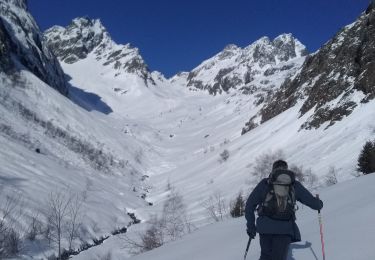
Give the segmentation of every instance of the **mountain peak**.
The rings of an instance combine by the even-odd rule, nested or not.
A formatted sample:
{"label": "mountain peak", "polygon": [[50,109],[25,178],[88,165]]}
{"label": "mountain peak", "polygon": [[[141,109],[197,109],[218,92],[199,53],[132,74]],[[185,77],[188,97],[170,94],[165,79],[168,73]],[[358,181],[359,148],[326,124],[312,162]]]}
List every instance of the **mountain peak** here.
{"label": "mountain peak", "polygon": [[278,36],[272,41],[273,46],[280,51],[279,52],[278,58],[283,61],[288,60],[291,58],[305,56],[309,53],[308,52],[305,46],[297,39],[290,33],[286,33]]}
{"label": "mountain peak", "polygon": [[286,33],[278,36],[271,41],[269,37],[265,36],[259,39],[248,46],[244,48],[244,52],[243,57],[258,63],[262,67],[268,64],[275,64],[279,62],[283,62],[288,61],[292,59],[302,57],[307,55],[308,53],[305,46],[290,33]]}
{"label": "mountain peak", "polygon": [[77,28],[81,28],[81,30],[88,29],[92,32],[99,34],[107,33],[107,32],[100,19],[91,19],[87,16],[84,17],[74,18],[70,26],[73,26]]}
{"label": "mountain peak", "polygon": [[109,44],[113,43],[107,31],[99,19],[91,19],[88,17],[81,17],[79,18],[75,18],[66,28],[59,26],[54,26],[50,29],[46,30],[44,34],[49,46],[52,48],[56,56],[61,60],[67,63],[73,63],[84,58],[96,47],[105,42]]}
{"label": "mountain peak", "polygon": [[27,6],[28,6],[27,0],[2,0],[6,2],[14,5],[25,10],[27,10]]}
{"label": "mountain peak", "polygon": [[240,49],[239,48],[237,45],[233,44],[228,44],[228,46],[227,44],[223,50],[224,51],[228,51]]}
{"label": "mountain peak", "polygon": [[154,84],[149,71],[148,67],[141,56],[138,48],[134,47],[129,43],[124,45],[115,43],[111,38],[108,32],[99,19],[93,19],[86,17],[75,18],[67,27],[55,26],[45,31],[45,38],[49,46],[60,61],[69,64],[75,63],[88,57],[89,53],[99,63],[104,67],[112,67],[111,73],[114,77],[119,76],[122,72],[139,75],[145,81],[146,85],[150,82]]}

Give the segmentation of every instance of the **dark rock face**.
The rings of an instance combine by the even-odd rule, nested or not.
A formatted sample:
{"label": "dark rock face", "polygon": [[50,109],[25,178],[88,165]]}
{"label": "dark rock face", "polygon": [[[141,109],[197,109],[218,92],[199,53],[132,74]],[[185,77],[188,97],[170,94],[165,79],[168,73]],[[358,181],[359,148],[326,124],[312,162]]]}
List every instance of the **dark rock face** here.
{"label": "dark rock face", "polygon": [[10,45],[9,41],[10,37],[7,34],[7,32],[4,26],[2,21],[0,19],[0,70],[6,72],[4,73],[8,73],[11,69],[13,67],[13,63],[11,62],[10,53]]}
{"label": "dark rock face", "polygon": [[314,108],[314,113],[301,127],[305,129],[318,128],[324,123],[328,122],[328,127],[350,114],[353,109],[357,106],[356,97],[360,92],[361,98],[360,102],[367,102],[375,97],[375,13],[374,4],[371,4],[365,13],[360,16],[358,20],[354,23],[345,27],[337,33],[335,37],[327,43],[315,54],[308,57],[305,62],[301,71],[292,81],[288,80],[284,82],[279,91],[276,92],[269,103],[261,110],[262,123],[290,108],[296,104],[299,99],[305,99],[300,111],[300,117]]}
{"label": "dark rock face", "polygon": [[248,132],[257,127],[259,125],[253,122],[255,121],[252,121],[256,118],[254,117],[253,117],[247,122],[246,122],[245,126],[242,128],[241,135],[243,135]]}
{"label": "dark rock face", "polygon": [[0,60],[2,70],[8,70],[12,67],[19,70],[19,64],[30,71],[43,81],[64,95],[68,95],[68,89],[63,72],[56,57],[52,54],[43,41],[42,35],[34,20],[27,10],[27,1],[23,0],[3,0],[0,6],[0,48],[1,56]]}
{"label": "dark rock face", "polygon": [[86,17],[82,18],[73,19],[72,23],[65,28],[59,26],[55,26],[49,29],[45,33],[45,38],[49,46],[57,57],[62,61],[71,64],[77,62],[78,60],[86,58],[88,53],[90,53],[95,47],[99,46],[103,39],[107,33],[105,29],[101,24],[99,20],[92,20]]}

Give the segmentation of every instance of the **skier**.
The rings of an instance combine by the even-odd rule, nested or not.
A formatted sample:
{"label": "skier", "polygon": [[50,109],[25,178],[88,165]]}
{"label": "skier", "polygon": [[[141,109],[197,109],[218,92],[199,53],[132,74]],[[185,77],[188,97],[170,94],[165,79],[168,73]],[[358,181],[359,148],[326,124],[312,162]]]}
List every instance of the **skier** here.
{"label": "skier", "polygon": [[[261,255],[259,260],[286,260],[290,243],[301,241],[300,232],[295,222],[296,199],[297,200],[315,210],[319,210],[323,207],[323,203],[319,198],[315,198],[301,183],[296,180],[293,172],[289,170],[286,162],[282,160],[278,160],[273,163],[271,175],[269,177],[262,179],[250,194],[246,204],[245,215],[247,222],[247,233],[251,239],[255,238],[257,232],[260,236]],[[255,224],[255,209],[258,213],[258,217]]]}

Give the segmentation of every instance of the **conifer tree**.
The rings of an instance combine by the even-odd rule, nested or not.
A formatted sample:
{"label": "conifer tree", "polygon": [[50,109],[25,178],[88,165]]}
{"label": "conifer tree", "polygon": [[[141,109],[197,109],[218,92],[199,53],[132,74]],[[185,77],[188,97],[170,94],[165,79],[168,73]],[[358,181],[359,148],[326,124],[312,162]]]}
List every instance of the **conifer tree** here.
{"label": "conifer tree", "polygon": [[367,141],[363,147],[358,159],[357,169],[358,171],[363,173],[364,174],[374,173],[375,171],[375,141]]}
{"label": "conifer tree", "polygon": [[245,202],[243,196],[242,191],[241,191],[236,198],[231,204],[231,206],[230,213],[233,218],[235,218],[243,216],[245,212]]}

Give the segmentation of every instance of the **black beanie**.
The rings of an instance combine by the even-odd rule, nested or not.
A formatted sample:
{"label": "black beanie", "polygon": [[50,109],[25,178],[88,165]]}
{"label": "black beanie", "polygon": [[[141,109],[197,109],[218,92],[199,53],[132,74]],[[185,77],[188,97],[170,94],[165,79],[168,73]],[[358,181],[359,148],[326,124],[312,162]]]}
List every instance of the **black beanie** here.
{"label": "black beanie", "polygon": [[278,160],[274,162],[272,168],[272,170],[279,169],[288,169],[288,165],[286,161],[282,160]]}

